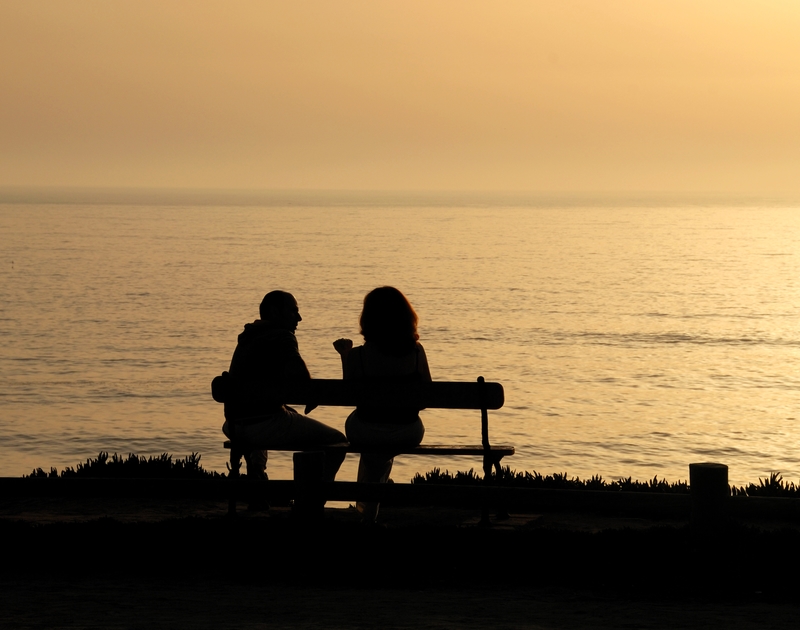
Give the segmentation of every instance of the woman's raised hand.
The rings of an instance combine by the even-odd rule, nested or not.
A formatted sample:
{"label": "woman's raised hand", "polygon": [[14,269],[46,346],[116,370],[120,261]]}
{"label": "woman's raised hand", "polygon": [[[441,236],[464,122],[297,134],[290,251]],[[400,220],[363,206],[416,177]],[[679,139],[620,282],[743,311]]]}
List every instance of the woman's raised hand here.
{"label": "woman's raised hand", "polygon": [[340,338],[333,342],[333,345],[337,352],[343,357],[347,355],[353,348],[353,344],[352,340],[344,338]]}

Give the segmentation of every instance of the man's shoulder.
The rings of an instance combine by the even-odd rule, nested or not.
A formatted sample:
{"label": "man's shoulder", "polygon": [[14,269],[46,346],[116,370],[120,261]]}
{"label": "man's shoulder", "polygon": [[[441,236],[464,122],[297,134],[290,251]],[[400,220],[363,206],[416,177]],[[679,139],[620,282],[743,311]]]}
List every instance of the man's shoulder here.
{"label": "man's shoulder", "polygon": [[289,330],[274,329],[260,335],[254,340],[256,345],[268,348],[285,350],[290,349],[298,350],[298,343],[295,335]]}
{"label": "man's shoulder", "polygon": [[272,342],[297,344],[296,338],[293,332],[284,328],[278,328],[262,324],[259,320],[253,323],[246,324],[243,331],[238,338],[239,343],[246,343],[250,342],[259,343],[268,343]]}

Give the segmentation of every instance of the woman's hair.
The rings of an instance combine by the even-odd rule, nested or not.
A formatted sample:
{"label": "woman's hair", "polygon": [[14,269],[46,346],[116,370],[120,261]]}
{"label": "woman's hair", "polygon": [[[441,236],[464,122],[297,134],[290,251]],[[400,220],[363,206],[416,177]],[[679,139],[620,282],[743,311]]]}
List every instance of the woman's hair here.
{"label": "woman's hair", "polygon": [[393,287],[385,286],[374,289],[365,296],[363,308],[360,319],[360,331],[366,342],[373,344],[382,352],[397,356],[401,356],[409,353],[414,349],[419,338],[417,331],[418,317],[408,300],[400,291]]}

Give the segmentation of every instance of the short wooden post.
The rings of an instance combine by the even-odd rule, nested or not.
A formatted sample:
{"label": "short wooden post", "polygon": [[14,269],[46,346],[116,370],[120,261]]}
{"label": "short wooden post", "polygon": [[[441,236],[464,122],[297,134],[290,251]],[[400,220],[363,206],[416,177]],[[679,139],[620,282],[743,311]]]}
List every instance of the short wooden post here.
{"label": "short wooden post", "polygon": [[320,451],[298,452],[293,454],[294,478],[296,485],[296,492],[292,512],[295,517],[305,522],[309,522],[322,520],[324,515],[324,500],[321,494],[321,484],[323,480],[323,475],[325,460],[325,453]]}
{"label": "short wooden post", "polygon": [[692,524],[702,529],[714,528],[723,524],[727,521],[730,492],[728,481],[728,467],[723,463],[690,463],[690,485],[692,512]]}

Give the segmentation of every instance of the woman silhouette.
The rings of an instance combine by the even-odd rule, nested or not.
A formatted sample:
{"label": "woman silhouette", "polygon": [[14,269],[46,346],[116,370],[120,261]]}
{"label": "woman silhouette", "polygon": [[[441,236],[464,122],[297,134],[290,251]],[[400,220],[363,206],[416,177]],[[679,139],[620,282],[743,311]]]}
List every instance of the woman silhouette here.
{"label": "woman silhouette", "polygon": [[[418,317],[405,296],[394,287],[385,286],[374,289],[365,298],[360,320],[361,334],[364,338],[364,345],[355,347],[350,339],[339,339],[332,343],[342,359],[343,379],[384,380],[394,382],[432,381],[425,352],[419,341],[417,330]],[[387,482],[392,468],[394,452],[416,446],[423,440],[424,428],[416,408],[360,406],[348,416],[345,427],[348,440],[355,446],[384,449],[378,453],[361,453],[357,478],[359,482]],[[377,516],[379,503],[358,503],[357,507],[366,522],[374,522]]]}

